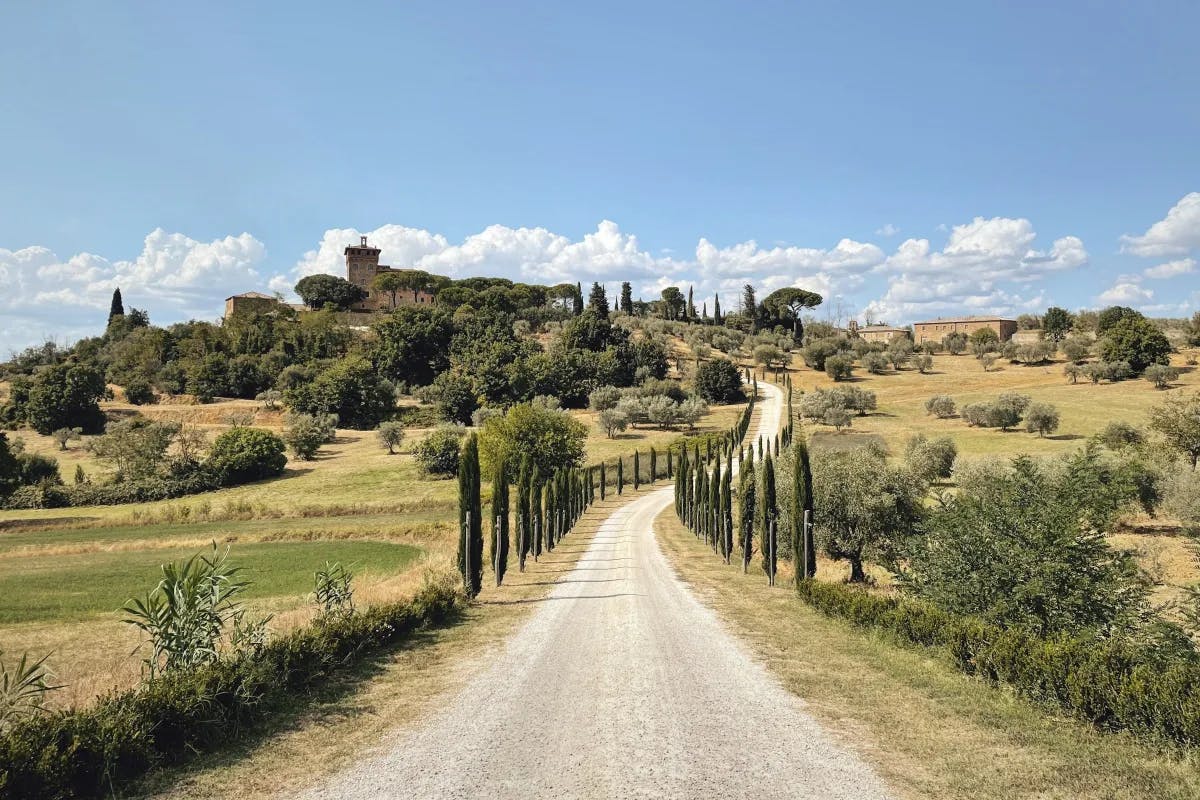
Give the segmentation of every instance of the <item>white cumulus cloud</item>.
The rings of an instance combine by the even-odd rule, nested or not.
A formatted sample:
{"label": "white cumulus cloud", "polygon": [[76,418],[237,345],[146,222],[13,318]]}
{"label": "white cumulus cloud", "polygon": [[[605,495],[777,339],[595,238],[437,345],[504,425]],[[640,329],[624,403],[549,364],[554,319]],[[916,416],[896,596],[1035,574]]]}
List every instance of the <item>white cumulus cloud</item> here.
{"label": "white cumulus cloud", "polygon": [[1167,257],[1186,254],[1191,250],[1200,248],[1200,192],[1190,192],[1168,211],[1165,218],[1156,222],[1142,235],[1126,235],[1121,237],[1123,252],[1146,257]]}
{"label": "white cumulus cloud", "polygon": [[1154,300],[1154,292],[1143,287],[1133,280],[1118,280],[1114,285],[1097,296],[1097,301],[1102,304],[1110,305],[1142,306]]}
{"label": "white cumulus cloud", "polygon": [[1194,272],[1197,264],[1196,260],[1191,258],[1184,258],[1166,262],[1147,269],[1142,273],[1146,278],[1155,279],[1167,279]]}

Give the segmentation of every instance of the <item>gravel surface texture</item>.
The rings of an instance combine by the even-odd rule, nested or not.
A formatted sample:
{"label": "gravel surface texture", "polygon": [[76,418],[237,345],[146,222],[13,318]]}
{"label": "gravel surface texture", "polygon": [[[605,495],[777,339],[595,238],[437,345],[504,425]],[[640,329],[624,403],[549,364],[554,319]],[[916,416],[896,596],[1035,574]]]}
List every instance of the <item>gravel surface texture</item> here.
{"label": "gravel surface texture", "polygon": [[[672,487],[666,485],[618,509],[603,524],[577,563],[500,653],[479,668],[470,681],[437,712],[385,741],[377,751],[303,796],[309,798],[483,798],[487,800],[573,798],[879,798],[889,796],[880,778],[867,764],[823,731],[797,698],[780,685],[677,578],[654,539],[653,520],[672,504]],[[763,410],[756,434],[774,434],[780,423],[781,391],[765,384]],[[562,547],[585,546],[566,538]]]}

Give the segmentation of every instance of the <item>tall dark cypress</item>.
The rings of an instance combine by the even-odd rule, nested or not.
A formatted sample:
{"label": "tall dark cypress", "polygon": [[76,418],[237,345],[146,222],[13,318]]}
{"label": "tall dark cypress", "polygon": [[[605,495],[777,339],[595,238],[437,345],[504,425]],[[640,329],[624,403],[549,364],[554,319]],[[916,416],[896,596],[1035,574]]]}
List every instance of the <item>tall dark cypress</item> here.
{"label": "tall dark cypress", "polygon": [[491,545],[490,561],[493,567],[497,587],[501,585],[506,571],[509,549],[509,485],[508,470],[504,459],[500,459],[496,465],[492,483],[491,523],[488,534]]}
{"label": "tall dark cypress", "polygon": [[627,314],[633,314],[631,283],[627,281],[622,283],[619,304],[619,310]]}
{"label": "tall dark cypress", "polygon": [[464,580],[464,591],[468,598],[475,598],[481,590],[482,576],[483,545],[478,442],[476,434],[471,434],[462,452],[459,469],[459,539],[457,559],[458,568]]}
{"label": "tall dark cypress", "polygon": [[638,490],[640,486],[640,459],[639,452],[635,450],[633,461],[633,479],[632,479],[634,490]]}
{"label": "tall dark cypress", "polygon": [[739,518],[742,552],[743,572],[746,573],[753,554],[756,504],[756,479],[752,462],[748,461],[746,469],[741,473],[741,484],[739,490]]}
{"label": "tall dark cypress", "polygon": [[112,323],[115,317],[124,316],[123,300],[119,287],[114,289],[111,300],[108,318],[108,324]]}
{"label": "tall dark cypress", "polygon": [[602,502],[606,499],[607,489],[606,467],[606,463],[602,461],[599,467],[600,498]]}
{"label": "tall dark cypress", "polygon": [[804,527],[803,519],[806,512],[811,521],[814,508],[810,454],[804,439],[801,437],[796,440],[796,461],[795,470],[801,475],[798,481],[800,493],[803,499],[799,506],[801,522],[800,550],[803,567],[803,576],[807,578],[816,577],[816,553],[812,530],[812,526]]}
{"label": "tall dark cypress", "polygon": [[721,539],[719,527],[720,513],[720,488],[723,482],[721,474],[721,464],[718,458],[712,474],[708,489],[708,512],[706,520],[706,527],[710,530],[711,542],[714,552],[720,552]]}
{"label": "tall dark cypress", "polygon": [[620,495],[623,493],[624,478],[623,469],[623,457],[618,457],[617,464],[617,481],[616,485],[617,489],[617,494]]}
{"label": "tall dark cypress", "polygon": [[713,321],[715,325],[723,325],[723,317],[722,317],[719,299],[719,295],[715,295],[714,300],[714,308]]}
{"label": "tall dark cypress", "polygon": [[673,472],[673,450],[668,446],[666,453],[667,457],[666,462],[666,476],[669,480],[674,477]]}
{"label": "tall dark cypress", "polygon": [[654,483],[657,479],[657,456],[655,448],[652,446],[649,452],[649,482]]}
{"label": "tall dark cypress", "polygon": [[733,550],[732,480],[732,461],[730,457],[727,461],[721,486],[720,501],[721,512],[719,526],[722,543],[722,554],[726,564],[730,564]]}
{"label": "tall dark cypress", "polygon": [[535,466],[529,476],[529,535],[530,539],[529,546],[533,548],[533,560],[536,561],[541,553],[541,541],[545,534],[541,532],[546,529],[546,520],[542,504],[541,494],[542,490],[541,471]]}
{"label": "tall dark cypress", "polygon": [[531,473],[528,455],[523,455],[520,464],[518,479],[517,508],[517,539],[519,570],[523,572],[531,547]]}
{"label": "tall dark cypress", "polygon": [[776,563],[776,543],[770,540],[772,523],[776,522],[777,518],[775,474],[771,453],[767,452],[760,468],[761,478],[758,494],[758,530],[761,546],[763,569],[769,577],[775,575]]}
{"label": "tall dark cypress", "polygon": [[545,485],[545,514],[544,537],[544,548],[547,553],[554,550],[557,513],[557,489],[555,476],[552,475]]}
{"label": "tall dark cypress", "polygon": [[583,313],[584,305],[581,283],[577,281],[576,290],[573,299],[573,314],[577,316]]}

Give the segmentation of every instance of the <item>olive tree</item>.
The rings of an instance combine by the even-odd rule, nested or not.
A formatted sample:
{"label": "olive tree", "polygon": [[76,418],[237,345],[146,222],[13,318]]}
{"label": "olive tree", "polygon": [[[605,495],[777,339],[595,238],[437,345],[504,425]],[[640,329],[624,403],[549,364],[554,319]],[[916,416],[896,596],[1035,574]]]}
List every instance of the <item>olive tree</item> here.
{"label": "olive tree", "polygon": [[867,559],[885,566],[891,566],[901,543],[911,535],[922,516],[923,484],[909,470],[888,465],[883,455],[870,449],[860,448],[841,452],[824,451],[819,459],[812,460],[816,544],[832,559],[849,561],[851,582],[866,582],[864,563]]}

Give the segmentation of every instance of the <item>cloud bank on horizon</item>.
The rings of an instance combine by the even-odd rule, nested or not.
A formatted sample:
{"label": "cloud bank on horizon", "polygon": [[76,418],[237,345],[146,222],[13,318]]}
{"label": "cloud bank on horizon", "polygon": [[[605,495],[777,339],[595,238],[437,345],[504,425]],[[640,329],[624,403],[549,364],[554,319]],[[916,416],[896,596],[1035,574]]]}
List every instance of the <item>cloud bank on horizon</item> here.
{"label": "cloud bank on horizon", "polygon": [[[1026,218],[978,217],[947,230],[945,243],[937,249],[928,238],[906,238],[889,253],[877,244],[844,237],[828,248],[781,245],[762,247],[753,239],[721,248],[702,236],[688,257],[671,252],[651,253],[614,221],[605,220],[578,241],[543,228],[490,226],[457,242],[427,230],[392,223],[372,230],[330,229],[284,273],[270,269],[267,246],[248,232],[204,242],[157,228],[145,237],[141,252],[134,260],[114,260],[84,251],[64,260],[43,246],[0,251],[0,347],[15,349],[52,338],[62,342],[97,333],[103,323],[113,288],[121,287],[127,306],[145,307],[159,325],[190,318],[213,319],[221,315],[223,298],[237,292],[268,289],[289,296],[296,281],[309,274],[344,272],[343,248],[365,234],[382,252],[380,261],[399,267],[413,267],[456,278],[483,275],[540,283],[600,281],[614,292],[620,281],[630,280],[635,295],[652,300],[668,285],[695,286],[697,304],[719,294],[724,309],[736,308],[743,284],[752,283],[761,295],[789,284],[816,291],[859,314],[899,324],[933,316],[966,313],[1014,314],[1039,310],[1056,301],[1041,284],[1049,275],[1082,271],[1090,262],[1083,240],[1070,234],[1045,242]],[[1107,287],[1098,286],[1091,305],[1127,304],[1153,314],[1179,316],[1200,306],[1200,290],[1178,280],[1196,273],[1200,246],[1200,191],[1187,194],[1142,234],[1120,236],[1120,252],[1153,262],[1139,272],[1121,275]],[[881,239],[896,236],[900,231],[889,222],[875,232]]]}

